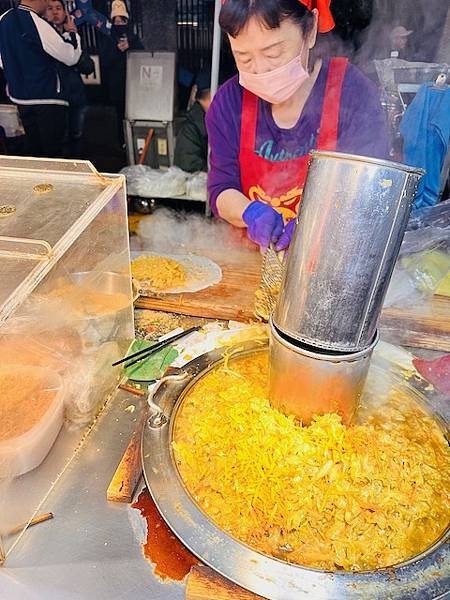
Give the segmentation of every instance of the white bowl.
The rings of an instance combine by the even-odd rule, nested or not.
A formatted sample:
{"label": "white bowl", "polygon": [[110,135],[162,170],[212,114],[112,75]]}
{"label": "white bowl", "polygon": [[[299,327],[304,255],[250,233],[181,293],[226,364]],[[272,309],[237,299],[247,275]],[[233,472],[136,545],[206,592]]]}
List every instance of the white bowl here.
{"label": "white bowl", "polygon": [[[34,469],[44,460],[51,448],[63,424],[64,414],[64,390],[63,381],[58,374],[48,369],[37,367],[26,367],[18,365],[11,365],[0,368],[0,376],[13,373],[24,379],[31,375],[36,375],[42,380],[43,388],[55,390],[55,397],[46,411],[35,425],[23,434],[0,442],[0,463],[8,476],[16,477]],[[2,399],[0,394],[0,404]]]}

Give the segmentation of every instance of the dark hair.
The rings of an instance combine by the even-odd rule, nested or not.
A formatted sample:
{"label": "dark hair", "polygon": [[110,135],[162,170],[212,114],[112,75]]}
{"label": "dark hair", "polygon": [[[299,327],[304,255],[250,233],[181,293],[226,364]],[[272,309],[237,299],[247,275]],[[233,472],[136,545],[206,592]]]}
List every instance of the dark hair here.
{"label": "dark hair", "polygon": [[67,12],[67,8],[65,3],[64,0],[51,0],[54,1],[58,2],[61,5],[65,12],[66,10]]}
{"label": "dark hair", "polygon": [[300,26],[304,34],[308,34],[313,26],[313,14],[298,0],[225,0],[221,10],[219,22],[223,31],[234,38],[244,29],[250,18],[254,17],[271,29],[278,28],[283,20],[289,19]]}
{"label": "dark hair", "polygon": [[207,65],[198,72],[195,79],[195,83],[197,87],[196,100],[200,100],[206,97],[211,87],[211,66]]}
{"label": "dark hair", "polygon": [[206,98],[210,92],[210,88],[206,89],[198,89],[196,92],[195,96],[195,100],[198,101],[202,100]]}

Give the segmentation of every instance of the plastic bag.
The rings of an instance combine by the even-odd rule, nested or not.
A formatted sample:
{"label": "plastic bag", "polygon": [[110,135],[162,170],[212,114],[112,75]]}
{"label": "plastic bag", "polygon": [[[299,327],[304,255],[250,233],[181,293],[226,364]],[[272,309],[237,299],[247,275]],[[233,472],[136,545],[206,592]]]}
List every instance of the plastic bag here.
{"label": "plastic bag", "polygon": [[419,209],[412,214],[407,226],[407,233],[414,230],[431,227],[448,230],[450,226],[450,198],[433,206]]}
{"label": "plastic bag", "polygon": [[442,284],[446,279],[450,270],[450,200],[434,206],[417,211],[408,223],[408,228],[401,247],[399,259],[396,265],[385,300],[384,306],[408,307],[418,302],[422,303],[439,289],[446,289]]}
{"label": "plastic bag", "polygon": [[419,84],[434,81],[440,73],[447,73],[449,68],[448,64],[442,63],[412,62],[396,58],[386,58],[388,59],[374,60],[374,65],[380,82],[383,88],[397,92],[399,83]]}
{"label": "plastic bag", "polygon": [[116,342],[108,342],[89,352],[84,352],[74,361],[65,375],[66,390],[65,399],[66,411],[65,415],[66,423],[71,430],[91,423],[101,406],[108,398],[108,393],[111,389],[111,364],[120,354],[120,348]]}
{"label": "plastic bag", "polygon": [[417,289],[428,294],[433,294],[440,283],[446,276],[450,269],[450,256],[445,252],[437,248],[417,253],[404,257],[401,261],[402,268],[406,270],[414,280]]}
{"label": "plastic bag", "polygon": [[207,173],[203,172],[199,172],[194,174],[187,180],[186,185],[186,194],[189,198],[205,202],[207,201]]}
{"label": "plastic bag", "polygon": [[397,306],[401,305],[405,307],[410,306],[415,303],[422,300],[422,294],[416,289],[414,280],[409,273],[408,273],[397,264],[394,270],[386,295],[384,302],[384,307]]}
{"label": "plastic bag", "polygon": [[134,165],[122,169],[121,173],[125,175],[127,182],[127,191],[129,195],[133,195],[145,197],[168,198],[186,195],[186,181],[189,175],[177,167],[171,167],[167,170],[157,169],[153,169],[144,165]]}
{"label": "plastic bag", "polygon": [[404,256],[416,252],[423,251],[432,248],[436,248],[439,244],[448,242],[450,239],[450,199],[434,206],[421,209],[414,212],[409,221],[399,255]]}
{"label": "plastic bag", "polygon": [[424,360],[417,358],[414,359],[414,364],[420,374],[442,393],[448,397],[450,397],[450,353],[439,358],[432,360]]}
{"label": "plastic bag", "polygon": [[127,193],[132,196],[137,195],[136,187],[138,180],[144,177],[146,173],[149,169],[149,167],[142,165],[132,165],[121,169],[120,173],[124,175],[126,179],[127,185]]}
{"label": "plastic bag", "polygon": [[434,248],[410,254],[401,258],[396,265],[385,299],[384,306],[409,307],[419,302],[424,303],[428,297],[440,290],[446,290],[445,282],[450,272],[450,254],[438,246]]}

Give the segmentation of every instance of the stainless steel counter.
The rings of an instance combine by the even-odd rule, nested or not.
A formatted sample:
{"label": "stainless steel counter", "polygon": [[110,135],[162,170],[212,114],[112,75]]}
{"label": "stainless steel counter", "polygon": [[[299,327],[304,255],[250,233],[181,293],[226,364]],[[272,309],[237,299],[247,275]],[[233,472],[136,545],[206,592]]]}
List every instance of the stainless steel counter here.
{"label": "stainless steel counter", "polygon": [[[112,476],[128,443],[135,421],[139,418],[143,405],[142,400],[120,390],[106,407],[84,444],[41,508],[40,513],[52,511],[55,519],[31,528],[26,532],[0,572],[0,600],[181,600],[184,596],[183,586],[176,583],[163,583],[152,573],[152,567],[142,554],[139,530],[145,526],[138,512],[124,504],[115,504],[106,502],[106,491]],[[137,409],[132,413],[124,410],[132,403]]]}
{"label": "stainless steel counter", "polygon": [[[140,542],[145,531],[145,523],[138,512],[127,505],[106,502],[106,490],[127,445],[133,428],[143,409],[143,401],[124,391],[119,391],[107,405],[84,444],[50,494],[39,512],[54,512],[54,519],[31,528],[26,532],[0,572],[0,600],[184,600],[184,586],[178,583],[163,583],[153,574],[152,567],[143,555]],[[124,409],[133,404],[137,409],[132,413]],[[436,354],[427,352],[425,358],[434,358]]]}

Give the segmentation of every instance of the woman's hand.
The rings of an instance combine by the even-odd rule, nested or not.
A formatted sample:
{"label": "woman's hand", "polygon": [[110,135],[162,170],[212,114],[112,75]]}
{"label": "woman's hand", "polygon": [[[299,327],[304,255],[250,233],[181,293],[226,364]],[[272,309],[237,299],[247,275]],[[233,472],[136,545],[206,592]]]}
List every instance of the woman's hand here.
{"label": "woman's hand", "polygon": [[277,243],[283,232],[283,220],[280,214],[275,211],[272,207],[260,201],[253,201],[248,206],[242,215],[243,221],[247,224],[248,232],[248,237],[254,242],[258,244],[263,248],[268,248],[271,243]]}
{"label": "woman's hand", "polygon": [[127,39],[122,39],[118,41],[117,48],[122,52],[124,52],[128,50],[129,48],[129,43]]}

